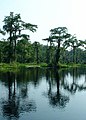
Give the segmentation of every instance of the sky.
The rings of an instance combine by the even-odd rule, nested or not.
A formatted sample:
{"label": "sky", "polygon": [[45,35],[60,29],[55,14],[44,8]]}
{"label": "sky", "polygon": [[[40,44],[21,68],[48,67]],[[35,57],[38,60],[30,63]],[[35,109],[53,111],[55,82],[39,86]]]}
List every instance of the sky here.
{"label": "sky", "polygon": [[36,33],[34,33],[28,32],[28,33],[30,36],[30,41],[35,42],[33,41],[37,41],[43,44],[46,42],[41,39],[43,39],[49,37],[50,33],[50,29],[56,28],[59,27],[67,27],[68,29],[68,33],[72,34],[72,35],[76,34],[77,39],[82,40],[86,39],[86,0],[0,0],[0,28],[1,28],[3,24],[2,23],[4,22],[2,22],[5,16],[9,16],[10,14],[10,12],[14,12],[14,14],[19,14],[20,12],[22,20],[29,23],[38,25],[38,28]]}

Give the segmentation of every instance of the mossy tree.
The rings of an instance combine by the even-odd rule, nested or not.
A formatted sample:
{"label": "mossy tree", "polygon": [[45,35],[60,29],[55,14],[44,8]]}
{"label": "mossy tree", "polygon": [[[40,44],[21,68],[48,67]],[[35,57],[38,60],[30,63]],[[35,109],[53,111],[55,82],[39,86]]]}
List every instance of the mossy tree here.
{"label": "mossy tree", "polygon": [[15,14],[15,16],[13,12],[10,12],[10,15],[5,17],[3,22],[4,22],[3,28],[5,32],[9,34],[8,41],[9,39],[9,54],[8,59],[9,57],[9,62],[11,62],[15,60],[16,62],[16,49],[17,39],[22,37],[23,38],[27,39],[28,40],[30,36],[29,35],[25,33],[24,35],[22,32],[22,31],[27,30],[31,30],[29,31],[35,32],[37,28],[37,25],[32,25],[34,24],[27,23],[23,21],[22,20],[20,14]]}

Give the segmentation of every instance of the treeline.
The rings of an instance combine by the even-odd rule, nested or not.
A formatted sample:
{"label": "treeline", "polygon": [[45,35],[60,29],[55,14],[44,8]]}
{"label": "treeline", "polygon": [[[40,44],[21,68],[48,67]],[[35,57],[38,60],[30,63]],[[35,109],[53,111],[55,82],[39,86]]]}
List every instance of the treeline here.
{"label": "treeline", "polygon": [[[53,45],[51,48],[51,55],[52,53],[51,57],[49,54],[49,50],[50,46],[44,45],[43,45],[38,42],[31,43],[31,42],[24,39],[20,39],[22,40],[17,41],[16,50],[16,61],[20,63],[37,63],[35,64],[42,63],[54,64],[55,53],[56,51],[57,46]],[[68,64],[69,63],[73,63],[73,62],[75,63],[86,64],[86,50],[80,49],[82,48],[78,48],[75,50],[75,54],[74,56],[73,50],[63,50],[63,47],[60,52],[60,57],[59,61],[60,63],[64,63]],[[9,63],[9,41],[0,41],[0,62]],[[14,62],[14,59],[13,60]]]}
{"label": "treeline", "polygon": [[36,31],[38,27],[39,26],[28,23],[25,23],[25,22],[21,20],[21,18],[20,14],[15,14],[15,16],[13,12],[11,12],[10,15],[5,17],[4,20],[3,30],[0,29],[0,33],[4,35],[6,35],[6,33],[9,37],[0,41],[0,62],[9,63],[13,62],[26,63],[35,63],[37,64],[42,63],[46,63],[51,66],[52,65],[56,66],[59,63],[67,63],[65,64],[72,63],[76,63],[85,64],[86,62],[86,40],[77,40],[76,36],[68,33],[68,29],[65,27],[58,27],[50,30],[50,36],[42,40],[47,41],[47,45],[43,45],[36,41],[33,43],[30,42],[30,35],[26,34],[25,30],[33,31],[31,32],[36,32]]}

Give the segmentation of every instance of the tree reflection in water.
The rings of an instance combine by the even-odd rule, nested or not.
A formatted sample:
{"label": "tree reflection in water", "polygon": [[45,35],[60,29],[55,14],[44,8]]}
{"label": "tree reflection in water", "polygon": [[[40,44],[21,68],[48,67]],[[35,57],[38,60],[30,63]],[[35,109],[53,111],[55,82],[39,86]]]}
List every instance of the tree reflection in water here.
{"label": "tree reflection in water", "polygon": [[[52,107],[58,106],[56,107],[64,108],[69,101],[70,98],[69,97],[68,92],[72,94],[71,95],[75,94],[77,91],[81,91],[86,90],[86,79],[82,80],[81,78],[83,75],[83,73],[86,77],[85,69],[83,69],[85,71],[82,71],[82,69],[81,70],[76,68],[69,70],[62,70],[62,71],[55,69],[46,69],[46,79],[49,86],[47,93],[47,94],[49,101],[50,105],[54,106]],[[55,92],[54,87],[56,85],[57,90]]]}
{"label": "tree reflection in water", "polygon": [[[0,73],[0,78],[1,82],[5,88],[3,89],[5,90],[7,94],[1,97],[0,98],[0,104],[1,110],[0,112],[2,112],[4,117],[6,117],[7,120],[18,120],[22,112],[23,113],[35,111],[36,111],[35,95],[33,93],[33,97],[34,98],[30,99],[30,94],[32,98],[32,93],[30,90],[37,92],[38,89],[39,94],[43,93],[43,91],[45,91],[44,95],[46,95],[46,98],[44,99],[48,99],[50,106],[58,108],[62,108],[66,107],[70,99],[70,96],[75,94],[77,91],[81,91],[86,90],[86,72],[85,74],[86,69],[76,69],[62,70],[46,68],[42,68],[32,69],[33,68],[26,70],[24,69],[17,73],[12,72]],[[39,96],[36,96],[36,102],[39,102],[37,101],[39,98],[41,99],[42,95],[41,97],[37,94]],[[42,85],[46,85],[46,81],[48,85],[48,89],[47,90],[45,86]],[[29,90],[29,87],[33,88]],[[43,102],[41,100],[39,101]],[[39,103],[36,104],[39,105]],[[84,75],[84,79],[83,77]],[[42,87],[39,87],[40,86]]]}
{"label": "tree reflection in water", "polygon": [[[78,91],[81,91],[86,90],[86,81],[84,78],[84,82],[82,78],[81,81],[79,81],[82,74],[83,73],[86,75],[85,70],[85,68],[83,72],[81,70],[80,72],[80,69],[75,68],[71,70],[70,75],[72,76],[72,80],[71,83],[69,78],[69,80],[67,79],[68,80],[64,79],[64,86],[63,84],[64,89],[72,94],[75,94],[77,90]],[[83,69],[82,68],[82,70],[83,70]],[[68,76],[67,75],[67,77],[68,77]]]}
{"label": "tree reflection in water", "polygon": [[60,81],[59,74],[57,69],[54,69],[53,74],[54,72],[53,76],[54,74],[53,78],[54,77],[54,81],[56,82],[56,86],[57,90],[53,92],[52,89],[51,85],[52,87],[52,81],[53,79],[50,79],[53,77],[47,77],[50,76],[49,73],[49,72],[47,69],[46,76],[46,80],[47,80],[49,84],[48,95],[47,93],[48,96],[50,105],[54,106],[53,107],[57,106],[61,108],[64,108],[65,107],[67,102],[69,102],[69,97],[65,95],[62,94],[60,90]]}
{"label": "tree reflection in water", "polygon": [[[0,102],[2,105],[2,110],[3,116],[7,118],[8,120],[15,119],[13,120],[18,120],[19,118],[20,113],[27,112],[36,111],[36,105],[34,101],[33,100],[29,100],[27,96],[27,99],[23,99],[26,98],[27,95],[28,97],[27,92],[27,85],[23,87],[26,87],[24,88],[20,91],[24,91],[22,92],[18,92],[21,90],[18,91],[17,92],[16,85],[16,74],[12,73],[13,72],[8,72],[7,75],[6,79],[5,84],[8,89],[8,98],[5,99],[5,98],[0,101]],[[23,95],[21,94],[24,93]]]}

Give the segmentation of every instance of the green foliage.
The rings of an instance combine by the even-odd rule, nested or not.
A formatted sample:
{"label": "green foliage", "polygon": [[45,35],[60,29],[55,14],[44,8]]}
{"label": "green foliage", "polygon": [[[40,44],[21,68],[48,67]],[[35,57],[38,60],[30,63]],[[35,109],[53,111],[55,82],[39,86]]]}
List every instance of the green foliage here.
{"label": "green foliage", "polygon": [[0,29],[0,34],[5,35],[5,32]]}
{"label": "green foliage", "polygon": [[[51,43],[50,44],[50,45],[48,49],[47,50],[48,54],[48,58],[47,62],[49,65],[49,66],[53,65],[51,64],[54,63],[54,66],[58,66],[59,58],[60,60],[60,55],[61,47],[65,39],[69,38],[70,36],[67,31],[67,28],[65,27],[57,27],[59,28],[55,28],[50,30],[51,34],[50,34],[49,38],[44,39],[42,40],[46,40]],[[56,45],[56,49],[54,53],[54,59],[52,59],[52,54],[51,56],[52,50],[51,51],[52,47],[52,43],[53,43],[56,42],[57,46]]]}
{"label": "green foliage", "polygon": [[[1,64],[2,67],[5,66],[4,68],[8,68],[27,67],[35,67],[39,66],[43,67],[50,66],[48,67],[57,66],[65,67],[72,66],[76,66],[76,63],[79,67],[79,64],[86,64],[86,40],[77,40],[76,36],[74,35],[73,37],[72,35],[68,33],[68,29],[65,27],[58,27],[50,30],[50,36],[47,38],[43,39],[43,40],[48,42],[47,45],[43,45],[36,41],[33,43],[32,44],[29,40],[30,38],[30,35],[23,31],[28,30],[32,32],[36,32],[38,26],[30,23],[26,23],[23,21],[22,20],[20,14],[15,14],[12,12],[10,12],[10,15],[5,17],[4,20],[3,30],[0,29],[0,33],[5,36],[6,32],[9,36],[6,41],[4,39],[0,41],[0,63],[10,63],[8,67],[8,64]],[[69,49],[70,48],[72,49]]]}
{"label": "green foliage", "polygon": [[20,14],[15,14],[15,16],[13,12],[10,12],[10,15],[5,17],[3,22],[4,22],[3,28],[6,33],[9,33],[9,39],[8,37],[9,43],[9,55],[10,57],[9,62],[11,62],[15,60],[16,62],[16,46],[18,38],[23,38],[29,40],[29,38],[30,36],[26,34],[22,34],[21,31],[28,30],[33,31],[31,32],[35,32],[37,27],[37,25],[34,25],[29,23],[25,23],[25,22],[21,20],[21,18]]}

